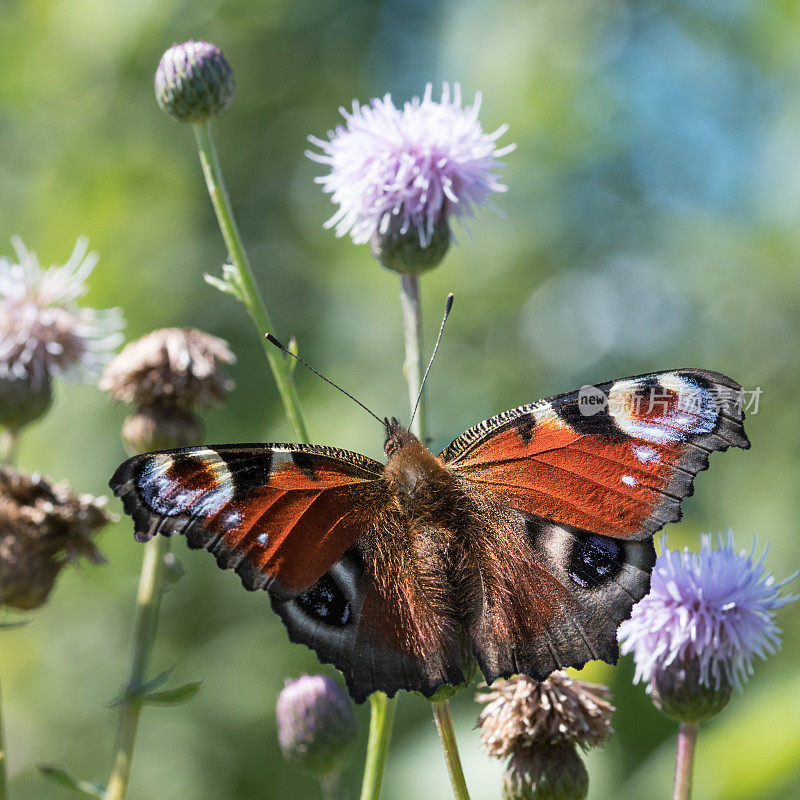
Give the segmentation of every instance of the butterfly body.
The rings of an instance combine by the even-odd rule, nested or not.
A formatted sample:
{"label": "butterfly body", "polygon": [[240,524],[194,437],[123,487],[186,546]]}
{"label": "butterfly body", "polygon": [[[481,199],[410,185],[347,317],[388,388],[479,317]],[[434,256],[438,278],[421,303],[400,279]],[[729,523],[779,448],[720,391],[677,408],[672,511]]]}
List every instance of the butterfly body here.
{"label": "butterfly body", "polygon": [[652,533],[680,516],[680,499],[691,493],[693,476],[708,465],[708,454],[732,445],[746,447],[738,384],[719,373],[680,369],[591,386],[607,400],[603,407],[585,413],[579,391],[513,409],[472,427],[437,456],[394,419],[386,421],[385,464],[339,448],[285,444],[226,445],[141,455],[123,463],[110,483],[135,521],[137,539],[182,532],[191,546],[212,551],[221,567],[235,569],[248,589],[266,589],[292,640],[305,644],[342,671],[352,695],[361,701],[372,691],[418,690],[429,696],[444,684],[459,684],[476,662],[488,680],[521,672],[541,679],[558,667],[579,666],[593,658],[617,662],[616,628],[647,590],[655,555]]}

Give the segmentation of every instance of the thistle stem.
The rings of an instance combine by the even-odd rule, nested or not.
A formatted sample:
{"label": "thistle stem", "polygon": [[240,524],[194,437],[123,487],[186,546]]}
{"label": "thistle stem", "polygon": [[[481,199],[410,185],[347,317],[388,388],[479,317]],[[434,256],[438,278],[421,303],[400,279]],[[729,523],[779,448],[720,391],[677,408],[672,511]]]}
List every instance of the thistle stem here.
{"label": "thistle stem", "polygon": [[676,759],[672,800],[690,800],[693,764],[699,728],[698,723],[682,722],[679,728],[677,740]]}
{"label": "thistle stem", "polygon": [[320,778],[320,786],[323,800],[339,800],[340,794],[340,787],[339,774],[335,772],[332,772]]}
{"label": "thistle stem", "polygon": [[454,796],[458,800],[470,800],[459,755],[452,718],[449,700],[432,701],[433,712],[440,738],[441,739]]}
{"label": "thistle stem", "polygon": [[[418,276],[403,274],[401,278],[401,291],[400,295],[403,319],[405,346],[405,356],[404,371],[407,380],[410,409],[412,414],[418,396],[426,364],[422,342],[422,323]],[[424,443],[428,436],[428,423],[426,401],[423,393],[411,430]]]}
{"label": "thistle stem", "polygon": [[6,765],[5,740],[2,716],[0,712],[0,800],[7,800],[9,795]]}
{"label": "thistle stem", "polygon": [[368,745],[360,800],[378,800],[380,792],[384,768],[390,740],[396,704],[396,698],[389,699],[383,692],[375,692],[369,696],[371,714]]}
{"label": "thistle stem", "polygon": [[12,466],[16,464],[18,455],[19,439],[19,434],[18,430],[6,429],[0,433],[0,462],[7,464]]}
{"label": "thistle stem", "polygon": [[[18,451],[19,437],[18,430],[4,430],[0,436],[0,461],[13,467],[16,463]],[[2,711],[2,699],[0,696],[0,800],[6,800],[10,797],[9,793],[6,763],[5,736]]]}
{"label": "thistle stem", "polygon": [[169,539],[158,534],[146,543],[140,576],[137,599],[137,607],[133,645],[128,677],[120,707],[117,732],[111,773],[106,792],[106,800],[121,800],[126,796],[130,775],[133,752],[138,723],[143,701],[142,689],[145,683],[145,675],[155,638],[164,583],[164,558],[169,548]]}
{"label": "thistle stem", "polygon": [[235,288],[237,296],[243,304],[257,329],[287,416],[298,440],[305,443],[309,442],[308,431],[286,357],[264,338],[266,333],[274,331],[262,297],[258,289],[248,257],[236,223],[223,176],[211,129],[210,120],[193,124],[198,149],[207,187],[235,274]]}

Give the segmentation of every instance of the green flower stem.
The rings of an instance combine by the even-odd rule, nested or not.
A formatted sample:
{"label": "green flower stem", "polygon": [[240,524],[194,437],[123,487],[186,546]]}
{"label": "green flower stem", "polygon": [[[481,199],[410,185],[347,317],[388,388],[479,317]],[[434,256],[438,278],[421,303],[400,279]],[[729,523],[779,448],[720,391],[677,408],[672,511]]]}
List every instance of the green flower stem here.
{"label": "green flower stem", "polygon": [[320,785],[323,800],[339,800],[340,796],[340,777],[338,773],[333,772],[320,778]]}
{"label": "green flower stem", "polygon": [[122,800],[126,795],[130,776],[133,751],[139,718],[143,702],[142,689],[146,681],[145,676],[155,637],[164,585],[165,556],[169,550],[170,539],[158,534],[146,543],[140,576],[137,599],[137,608],[133,646],[128,677],[120,707],[117,732],[111,773],[106,792],[106,800]]}
{"label": "green flower stem", "polygon": [[[15,465],[18,451],[19,437],[18,431],[6,430],[0,434],[0,461],[11,466]],[[6,761],[5,738],[2,711],[2,703],[0,697],[0,800],[7,800],[9,794]]]}
{"label": "green flower stem", "polygon": [[2,715],[0,711],[0,800],[7,800],[9,794],[6,767],[5,740],[3,726]]}
{"label": "green flower stem", "polygon": [[0,462],[13,466],[17,460],[19,441],[19,431],[8,429],[0,432]]}
{"label": "green flower stem", "polygon": [[367,755],[364,772],[360,800],[378,800],[380,792],[384,768],[390,740],[396,704],[396,698],[389,699],[383,692],[375,692],[369,696],[371,714]]}
{"label": "green flower stem", "polygon": [[446,761],[454,796],[458,800],[470,800],[462,768],[457,745],[450,707],[449,700],[432,701],[434,717],[443,747]]}
{"label": "green flower stem", "polygon": [[310,439],[297,394],[289,369],[287,358],[264,338],[265,334],[274,330],[262,298],[257,287],[251,266],[234,217],[228,193],[224,181],[210,126],[210,120],[193,124],[201,162],[207,186],[235,274],[234,278],[236,295],[244,305],[258,331],[288,419],[294,430],[295,435],[300,442],[308,443]]}
{"label": "green flower stem", "polygon": [[[404,371],[407,379],[410,409],[413,413],[426,365],[422,342],[422,324],[418,275],[402,274],[401,279],[401,301],[405,346],[405,358]],[[423,394],[411,431],[424,443],[428,436],[428,424],[426,402]]]}
{"label": "green flower stem", "polygon": [[676,759],[672,800],[690,800],[691,794],[691,785],[693,765],[699,727],[697,723],[683,722],[679,728],[677,740]]}

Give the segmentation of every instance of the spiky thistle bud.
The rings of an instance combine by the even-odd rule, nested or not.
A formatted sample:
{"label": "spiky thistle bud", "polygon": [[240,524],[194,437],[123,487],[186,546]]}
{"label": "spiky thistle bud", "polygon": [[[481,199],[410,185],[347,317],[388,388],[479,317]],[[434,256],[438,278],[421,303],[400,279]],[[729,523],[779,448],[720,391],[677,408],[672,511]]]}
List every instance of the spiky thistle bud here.
{"label": "spiky thistle bud", "polygon": [[279,743],[284,758],[319,778],[339,773],[347,761],[357,736],[357,723],[350,698],[338,684],[329,677],[321,675],[303,675],[296,680],[287,680],[277,702],[276,713]]}
{"label": "spiky thistle bud", "polygon": [[225,110],[232,102],[234,91],[233,71],[219,48],[210,43],[202,41],[188,41],[181,44],[175,44],[164,53],[159,64],[155,78],[155,92],[157,101],[162,110],[182,122],[201,122]]}
{"label": "spiky thistle bud", "polygon": [[502,794],[504,800],[583,800],[587,796],[589,780],[587,771],[573,744],[554,744],[538,743],[523,749],[513,754],[504,772]]}

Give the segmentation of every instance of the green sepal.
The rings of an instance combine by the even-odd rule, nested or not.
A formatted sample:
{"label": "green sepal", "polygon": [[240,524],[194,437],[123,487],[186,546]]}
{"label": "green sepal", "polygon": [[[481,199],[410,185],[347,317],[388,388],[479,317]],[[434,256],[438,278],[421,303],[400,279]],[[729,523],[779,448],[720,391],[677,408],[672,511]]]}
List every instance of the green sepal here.
{"label": "green sepal", "polygon": [[414,691],[410,693],[429,702],[440,702],[451,698],[465,689],[470,687],[474,683],[478,670],[477,662],[471,660],[462,668],[466,680],[462,683],[453,685],[447,684],[440,686],[430,698],[420,692]]}
{"label": "green sepal", "polygon": [[469,684],[465,682],[455,685],[442,685],[435,691],[433,695],[429,697],[418,691],[412,691],[411,694],[429,702],[440,702],[451,698],[467,688]]}
{"label": "green sepal", "polygon": [[100,784],[75,779],[70,774],[60,767],[53,765],[39,765],[39,769],[43,776],[54,783],[61,786],[78,792],[86,796],[97,798],[104,800],[106,796],[106,788]]}

